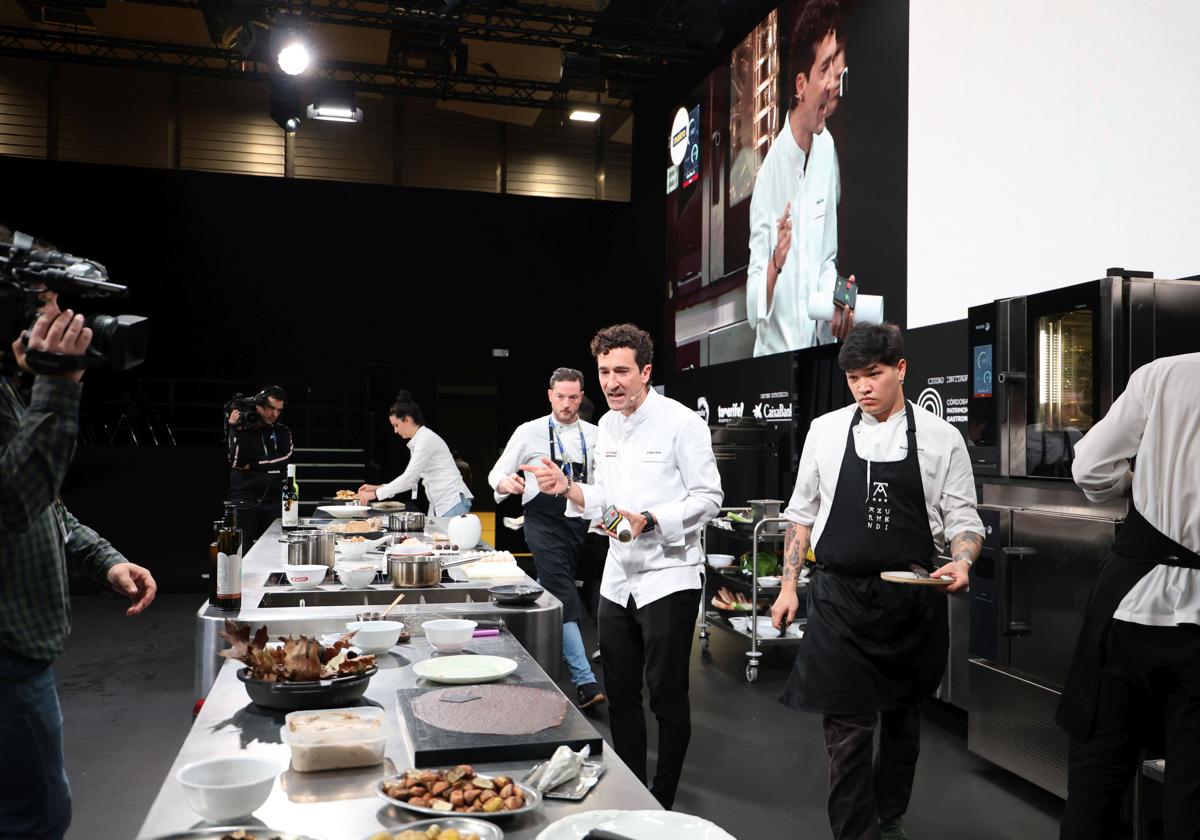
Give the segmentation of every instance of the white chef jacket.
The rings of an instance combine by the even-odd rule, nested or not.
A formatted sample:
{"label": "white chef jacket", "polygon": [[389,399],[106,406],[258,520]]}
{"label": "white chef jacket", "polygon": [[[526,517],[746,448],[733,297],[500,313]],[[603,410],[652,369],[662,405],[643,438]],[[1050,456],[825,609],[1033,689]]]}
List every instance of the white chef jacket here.
{"label": "white chef jacket", "polygon": [[[589,476],[593,470],[598,432],[598,426],[582,420],[568,426],[554,421],[552,413],[522,424],[514,431],[501,455],[488,475],[488,483],[493,489],[497,504],[509,496],[497,490],[499,483],[505,478],[513,474],[521,464],[533,464],[541,466],[541,459],[545,457],[562,459],[562,453],[558,449],[559,442],[566,451],[566,460],[573,463],[584,463]],[[541,492],[533,476],[525,475],[525,490],[522,497],[522,505],[526,504]],[[549,423],[552,421],[557,431],[557,440],[553,454],[550,447]],[[584,462],[580,436],[581,431],[587,448],[587,462]]]}
{"label": "white chef jacket", "polygon": [[701,529],[718,513],[723,495],[708,427],[693,410],[651,389],[642,404],[629,416],[612,410],[600,419],[593,483],[580,485],[584,498],[584,507],[567,504],[567,515],[598,519],[609,504],[631,512],[649,511],[657,521],[657,528],[626,544],[612,538],[600,590],[608,600],[625,607],[631,596],[638,608],[678,591],[700,587],[703,559],[700,544]]}
{"label": "white chef jacket", "polygon": [[[1159,358],[1134,371],[1123,394],[1113,404],[1106,416],[1083,436],[1075,448],[1073,478],[1090,500],[1100,502],[1126,495],[1132,483],[1133,505],[1148,523],[1189,550],[1200,553],[1200,425],[1196,421],[1200,390],[1200,353]],[[1123,598],[1113,618],[1133,623],[1156,626],[1200,624],[1200,571],[1158,564]],[[1130,459],[1136,455],[1136,470],[1130,476]]]}
{"label": "white chef jacket", "polygon": [[[794,138],[788,120],[770,148],[757,175],[750,205],[750,257],[747,273],[747,319],[755,334],[754,357],[832,342],[831,326],[826,322],[816,323],[808,314],[809,290],[817,290],[832,297],[837,275],[837,206],[840,196],[840,175],[834,142],[828,129],[814,136],[807,160]],[[778,278],[770,306],[767,300],[767,270],[778,240],[777,223],[791,202],[792,242]]]}
{"label": "white chef jacket", "polygon": [[[919,406],[913,405],[920,471],[930,528],[937,549],[940,553],[958,534],[969,532],[984,536],[984,529],[976,509],[977,501],[971,464],[963,437],[952,425]],[[857,406],[853,404],[818,417],[810,425],[799,464],[797,482],[784,516],[792,522],[812,526],[811,546],[817,545],[829,516],[846,448],[847,433]],[[859,457],[879,463],[903,460],[908,454],[906,413],[901,408],[881,424],[865,411],[854,431],[855,450]]]}
{"label": "white chef jacket", "polygon": [[426,426],[421,426],[407,444],[411,454],[408,466],[400,476],[375,490],[377,498],[383,500],[416,488],[419,482],[423,482],[430,505],[429,516],[438,516],[460,503],[460,495],[469,499],[473,497],[462,476],[445,441]]}

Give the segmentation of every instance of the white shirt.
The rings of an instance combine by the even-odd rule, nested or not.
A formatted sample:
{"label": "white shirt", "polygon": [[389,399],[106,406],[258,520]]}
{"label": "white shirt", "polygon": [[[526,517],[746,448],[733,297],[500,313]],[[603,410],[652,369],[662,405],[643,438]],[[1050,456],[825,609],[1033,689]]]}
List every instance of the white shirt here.
{"label": "white shirt", "polygon": [[[919,406],[913,406],[920,470],[930,529],[939,553],[959,534],[968,532],[984,535],[984,529],[977,512],[974,479],[966,446],[962,436],[952,425]],[[799,463],[797,482],[784,516],[791,521],[813,527],[811,545],[816,547],[827,522],[841,469],[849,426],[857,406],[853,404],[816,418],[810,426]],[[855,451],[860,458],[878,463],[902,461],[908,454],[906,413],[902,408],[881,424],[865,412],[854,430]]]}
{"label": "white shirt", "polygon": [[419,482],[423,482],[430,505],[429,516],[439,516],[461,502],[460,496],[470,499],[473,495],[465,483],[447,445],[441,437],[425,426],[421,426],[407,444],[411,454],[408,466],[400,476],[375,490],[377,498],[383,500],[416,488]]}
{"label": "white shirt", "polygon": [[631,596],[638,608],[675,592],[700,587],[703,561],[700,544],[701,529],[718,513],[723,495],[708,427],[693,410],[650,389],[643,403],[628,417],[614,410],[600,418],[593,483],[580,485],[585,500],[582,509],[569,502],[566,515],[598,519],[609,504],[631,512],[649,511],[657,521],[657,528],[626,544],[612,538],[601,584],[601,596],[624,607]]}
{"label": "white shirt", "polygon": [[[497,504],[509,496],[496,490],[501,481],[516,472],[519,465],[532,463],[540,466],[542,457],[562,458],[556,442],[553,454],[550,447],[549,423],[553,421],[557,431],[557,440],[566,451],[566,459],[572,463],[584,463],[580,435],[581,430],[587,449],[587,460],[585,464],[589,477],[593,469],[598,432],[598,427],[594,424],[579,420],[575,423],[567,425],[554,421],[551,414],[519,425],[510,438],[503,452],[488,475],[488,482],[494,491]],[[539,494],[537,483],[532,476],[526,475],[525,491],[522,497],[522,505],[526,504]]]}
{"label": "white shirt", "polygon": [[[814,289],[832,296],[837,274],[837,206],[840,195],[840,175],[834,142],[828,130],[814,136],[806,164],[806,156],[793,137],[788,120],[770,148],[756,178],[750,209],[750,257],[747,273],[747,319],[755,334],[754,357],[792,350],[833,341],[829,323],[818,324],[808,314],[808,293]],[[767,270],[778,240],[777,223],[791,202],[792,236],[790,248],[775,285],[770,305],[767,300]]]}
{"label": "white shirt", "polygon": [[[1102,420],[1091,429],[1076,446],[1072,470],[1075,481],[1090,500],[1100,502],[1126,495],[1132,482],[1133,506],[1153,527],[1195,553],[1200,551],[1200,423],[1197,419],[1200,397],[1200,353],[1159,358],[1135,370],[1126,388]],[[1200,623],[1200,571],[1159,564],[1124,597],[1114,615],[1115,619],[1144,625],[1165,626]],[[1130,477],[1130,459],[1136,455],[1136,468]]]}

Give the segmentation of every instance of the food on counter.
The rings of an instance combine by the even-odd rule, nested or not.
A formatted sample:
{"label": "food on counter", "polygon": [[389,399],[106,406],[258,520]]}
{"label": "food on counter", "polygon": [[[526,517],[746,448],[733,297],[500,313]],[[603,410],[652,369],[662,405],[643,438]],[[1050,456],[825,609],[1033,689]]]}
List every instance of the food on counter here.
{"label": "food on counter", "polygon": [[354,632],[344,634],[332,645],[324,646],[316,639],[301,635],[297,638],[289,636],[281,638],[282,645],[268,646],[269,635],[266,626],[261,627],[251,638],[249,625],[240,626],[227,618],[220,636],[231,645],[218,654],[223,657],[240,661],[247,665],[247,677],[270,682],[304,682],[362,673],[375,666],[375,657],[371,655],[357,655],[351,648]]}
{"label": "food on counter", "polygon": [[726,513],[726,517],[729,521],[741,524],[753,524],[753,520],[750,516],[733,511]]}
{"label": "food on counter", "polygon": [[280,840],[279,836],[274,836],[268,837],[250,833],[242,829],[237,829],[235,831],[221,835],[220,840]]}
{"label": "food on counter", "polygon": [[[778,556],[771,552],[759,550],[758,555],[758,576],[774,576],[778,574],[780,566]],[[753,557],[750,551],[740,555],[740,566],[742,571],[754,573]]]}
{"label": "food on counter", "polygon": [[405,503],[394,501],[374,501],[370,506],[378,510],[385,511],[400,511],[405,509]]}
{"label": "food on counter", "polygon": [[560,692],[513,684],[480,684],[470,686],[471,693],[480,697],[470,702],[443,702],[447,695],[453,696],[462,689],[449,688],[432,690],[415,697],[411,703],[413,714],[426,724],[448,731],[462,733],[506,735],[529,735],[559,726],[565,717],[569,703]]}
{"label": "food on counter", "polygon": [[733,593],[726,587],[720,587],[717,593],[711,600],[712,605],[720,610],[729,611],[750,611],[752,606],[751,602],[744,593]]}
{"label": "food on counter", "polygon": [[359,543],[369,541],[364,537],[356,536],[339,540],[339,542]]}
{"label": "food on counter", "polygon": [[352,490],[343,490],[345,489],[336,491],[335,498],[339,500],[348,500],[357,499],[357,492]]}
{"label": "food on counter", "polygon": [[455,829],[443,829],[435,824],[423,831],[415,830],[403,830],[398,833],[382,832],[371,836],[368,840],[480,840],[479,834],[471,833],[464,834]]}
{"label": "food on counter", "polygon": [[363,520],[354,520],[342,522],[334,522],[325,526],[325,531],[336,533],[358,534],[374,532],[382,530],[382,525],[380,519],[376,517],[371,517]]}
{"label": "food on counter", "polygon": [[459,765],[449,771],[407,770],[402,778],[384,782],[383,789],[387,797],[406,802],[411,806],[457,813],[493,813],[504,810],[515,811],[525,807],[524,792],[510,777],[502,776],[489,777],[477,775],[470,765]]}
{"label": "food on counter", "polygon": [[384,760],[386,745],[382,711],[373,707],[363,708],[290,713],[286,718],[285,742],[291,747],[292,769],[298,772],[309,772],[376,765]]}
{"label": "food on counter", "polygon": [[426,547],[426,544],[421,539],[414,537],[409,537],[398,544],[402,547]]}
{"label": "food on counter", "polygon": [[445,534],[441,533],[434,533],[430,535],[431,539],[435,541],[449,541],[449,537]]}

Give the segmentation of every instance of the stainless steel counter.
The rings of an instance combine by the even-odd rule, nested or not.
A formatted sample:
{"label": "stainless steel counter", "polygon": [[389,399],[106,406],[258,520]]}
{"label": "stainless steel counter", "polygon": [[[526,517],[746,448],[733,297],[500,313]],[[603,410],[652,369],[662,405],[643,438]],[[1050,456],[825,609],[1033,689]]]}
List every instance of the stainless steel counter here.
{"label": "stainless steel counter", "polygon": [[[344,632],[344,625],[368,604],[377,611],[390,603],[400,591],[388,585],[376,585],[363,590],[348,590],[339,584],[326,584],[316,589],[298,593],[289,586],[267,587],[268,575],[286,568],[286,546],[279,542],[282,532],[280,520],[275,521],[242,560],[242,609],[237,612],[223,612],[203,603],[196,614],[194,685],[197,699],[206,697],[223,663],[217,652],[227,646],[218,636],[226,618],[257,627],[266,625],[272,636],[304,633],[308,635]],[[500,618],[546,673],[557,677],[562,661],[561,603],[547,591],[531,607],[505,607],[490,602],[485,583],[451,583],[429,588],[406,590],[406,599],[391,614],[403,622],[406,615],[435,613],[447,617],[495,620]],[[444,530],[444,520],[433,519],[426,528]],[[532,583],[528,577],[519,580]]]}
{"label": "stainless steel counter", "polygon": [[[279,741],[284,713],[267,710],[250,703],[244,687],[235,679],[240,663],[227,663],[221,670],[137,837],[152,838],[202,825],[200,818],[187,806],[175,775],[178,769],[191,762],[245,751],[277,762],[281,772],[266,803],[254,813],[255,821],[273,829],[300,833],[321,840],[362,840],[378,830],[395,830],[418,818],[383,802],[374,795],[372,787],[380,777],[411,767],[412,752],[398,707],[397,689],[414,685],[413,664],[431,653],[422,638],[378,658],[380,669],[372,679],[364,698],[386,709],[390,732],[384,766],[303,774],[289,769],[290,749]],[[608,747],[599,758],[608,768],[596,788],[580,803],[547,799],[535,812],[498,821],[508,840],[532,840],[546,825],[569,814],[598,809],[658,809],[658,803]],[[523,775],[532,762],[475,765],[483,772]]]}

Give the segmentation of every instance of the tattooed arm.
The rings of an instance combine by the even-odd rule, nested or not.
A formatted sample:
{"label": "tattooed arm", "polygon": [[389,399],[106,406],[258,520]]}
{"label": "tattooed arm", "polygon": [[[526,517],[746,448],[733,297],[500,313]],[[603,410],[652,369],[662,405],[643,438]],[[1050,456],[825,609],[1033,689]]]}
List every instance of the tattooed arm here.
{"label": "tattooed arm", "polygon": [[797,591],[797,583],[802,566],[809,547],[812,526],[789,523],[785,537],[785,544],[781,591],[771,608],[772,624],[781,631],[794,619],[798,609],[799,601]]}
{"label": "tattooed arm", "polygon": [[954,582],[946,587],[945,592],[954,592],[968,588],[970,569],[979,555],[982,548],[983,538],[980,534],[968,531],[956,535],[951,542],[951,562],[935,570],[930,574],[934,577],[948,575],[954,577]]}
{"label": "tattooed arm", "polygon": [[785,585],[790,583],[794,587],[797,581],[809,548],[811,533],[811,526],[789,523],[786,531],[782,580]]}

